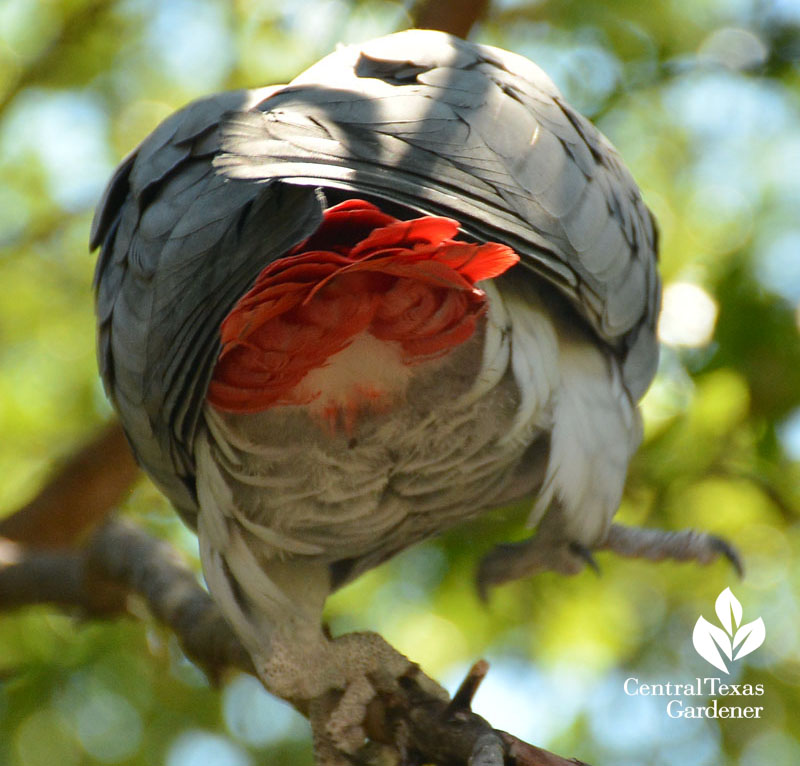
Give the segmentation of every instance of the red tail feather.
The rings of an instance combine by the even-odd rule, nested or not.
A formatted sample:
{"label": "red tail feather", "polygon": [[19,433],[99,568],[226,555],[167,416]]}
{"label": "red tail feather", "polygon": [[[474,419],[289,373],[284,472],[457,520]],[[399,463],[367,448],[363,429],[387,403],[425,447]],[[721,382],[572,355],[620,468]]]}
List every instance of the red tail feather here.
{"label": "red tail feather", "polygon": [[503,245],[492,243],[480,245],[452,240],[459,230],[457,221],[440,217],[426,217],[405,221],[396,220],[363,200],[350,200],[327,210],[316,233],[262,271],[251,290],[238,301],[221,326],[222,348],[209,389],[208,399],[217,409],[238,412],[256,412],[275,405],[308,403],[293,390],[310,370],[323,366],[328,358],[345,348],[363,330],[380,340],[400,343],[405,363],[411,365],[442,354],[470,338],[485,307],[485,295],[474,283],[496,277],[518,262],[517,253]]}

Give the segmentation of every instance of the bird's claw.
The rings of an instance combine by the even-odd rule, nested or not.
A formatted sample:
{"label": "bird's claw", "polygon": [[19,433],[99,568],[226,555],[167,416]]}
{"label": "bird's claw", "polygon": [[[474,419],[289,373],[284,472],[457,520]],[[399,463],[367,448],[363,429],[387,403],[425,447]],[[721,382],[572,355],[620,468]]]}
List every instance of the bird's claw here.
{"label": "bird's claw", "polygon": [[709,546],[723,556],[731,563],[740,579],[744,577],[744,564],[738,551],[733,545],[723,538],[713,535],[708,535]]}
{"label": "bird's claw", "polygon": [[599,576],[601,572],[600,568],[590,549],[581,543],[573,541],[568,546],[571,552],[580,558]]}

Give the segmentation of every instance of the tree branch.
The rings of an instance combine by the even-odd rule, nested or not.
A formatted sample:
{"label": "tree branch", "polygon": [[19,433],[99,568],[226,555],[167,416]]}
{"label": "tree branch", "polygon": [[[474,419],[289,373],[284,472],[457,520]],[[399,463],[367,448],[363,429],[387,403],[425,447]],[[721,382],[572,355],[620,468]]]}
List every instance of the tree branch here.
{"label": "tree branch", "polygon": [[105,518],[112,508],[116,507],[139,474],[139,470],[134,460],[119,422],[115,421],[69,459],[30,503],[0,522],[0,536],[40,549],[72,546]]}
{"label": "tree branch", "polygon": [[[527,743],[506,732],[494,729],[488,722],[470,710],[472,698],[488,670],[488,663],[482,660],[474,665],[451,700],[446,702],[424,689],[433,682],[417,669],[416,674],[407,679],[406,694],[403,699],[383,700],[385,717],[378,726],[373,715],[373,727],[367,731],[375,739],[397,745],[400,751],[415,756],[418,763],[432,763],[443,766],[588,766],[581,761],[565,758]],[[381,740],[381,732],[392,732],[392,736],[385,740]]]}
{"label": "tree branch", "polygon": [[[82,548],[60,551],[32,551],[12,542],[0,540],[0,612],[30,604],[49,603],[76,609],[89,616],[104,617],[124,613],[131,594],[140,596],[157,619],[174,631],[188,657],[204,669],[214,681],[231,669],[255,673],[250,657],[192,571],[170,545],[125,522],[113,519],[100,527]],[[418,762],[454,766],[576,766],[580,761],[568,760],[528,744],[507,733],[493,729],[487,721],[470,711],[471,700],[488,668],[484,661],[475,665],[449,704],[425,690],[435,685],[418,668],[404,680],[403,694],[375,701],[367,719],[366,730],[372,741],[393,745],[398,751],[413,754]]]}
{"label": "tree branch", "polygon": [[12,78],[5,91],[0,91],[0,116],[18,94],[27,87],[37,84],[41,80],[49,81],[53,71],[58,71],[63,65],[64,58],[75,47],[79,47],[87,37],[100,26],[100,21],[114,11],[109,0],[89,0],[82,5],[78,3],[71,4],[70,10],[63,12],[60,29],[36,56],[16,76]]}
{"label": "tree branch", "polygon": [[108,578],[144,598],[152,614],[175,632],[186,654],[216,682],[228,668],[255,673],[249,656],[209,595],[175,549],[167,543],[152,537],[139,528],[120,521],[111,521],[103,526],[92,538],[87,548],[87,560],[92,572],[101,578]]}
{"label": "tree branch", "polygon": [[79,608],[85,614],[95,616],[106,616],[124,611],[127,592],[116,586],[97,583],[95,587],[87,587],[85,555],[78,551],[29,551],[15,543],[0,538],[0,610],[8,610],[32,604],[48,603],[68,608]]}
{"label": "tree branch", "polygon": [[27,549],[10,541],[0,539],[0,612],[27,605],[47,603],[79,610],[84,615],[106,618],[126,612],[131,594],[140,596],[157,619],[174,631],[188,657],[204,669],[214,682],[227,670],[236,669],[254,673],[250,658],[208,594],[174,548],[131,524],[114,519],[103,525],[82,548],[57,551],[40,551]]}
{"label": "tree branch", "polygon": [[466,39],[475,23],[485,15],[489,7],[489,0],[421,0],[414,4],[410,12],[413,26],[417,28],[439,30]]}

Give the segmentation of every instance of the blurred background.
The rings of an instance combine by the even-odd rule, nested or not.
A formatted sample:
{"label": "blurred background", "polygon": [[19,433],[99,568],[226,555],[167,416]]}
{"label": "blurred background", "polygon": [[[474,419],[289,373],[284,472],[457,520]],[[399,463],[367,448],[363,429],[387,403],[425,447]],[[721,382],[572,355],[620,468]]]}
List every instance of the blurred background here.
{"label": "blurred background", "polygon": [[[503,587],[483,607],[473,589],[474,563],[497,541],[522,537],[523,509],[512,509],[409,552],[357,582],[330,601],[332,630],[373,628],[453,690],[471,662],[483,655],[493,665],[474,707],[495,725],[546,748],[601,766],[751,766],[800,764],[800,123],[800,0],[575,0],[566,2],[494,0],[470,38],[525,54],[545,69],[572,104],[595,121],[617,146],[660,222],[665,293],[660,332],[664,345],[659,374],[644,401],[646,440],[632,467],[620,521],[670,529],[691,526],[725,535],[741,549],[748,570],[744,581],[723,561],[710,566],[638,563],[598,554],[602,577],[588,571],[570,579],[549,575]],[[217,90],[285,81],[341,43],[360,41],[409,26],[409,4],[390,0],[0,0],[0,517],[25,504],[57,466],[112,416],[96,375],[88,231],[93,208],[114,165],[164,117],[192,98]],[[90,765],[245,766],[312,763],[305,720],[268,696],[250,676],[232,676],[216,689],[184,658],[174,638],[142,611],[139,620],[85,621],[41,606],[0,615],[0,764],[13,766]],[[686,683],[719,673],[695,653],[690,636],[699,614],[716,623],[714,600],[729,585],[744,607],[744,622],[764,618],[765,645],[732,666],[733,682],[764,684],[765,695],[749,703],[766,707],[759,720],[668,719],[665,698],[624,695],[623,681]],[[196,544],[158,492],[143,478],[124,502],[123,512],[182,549],[196,565]]]}

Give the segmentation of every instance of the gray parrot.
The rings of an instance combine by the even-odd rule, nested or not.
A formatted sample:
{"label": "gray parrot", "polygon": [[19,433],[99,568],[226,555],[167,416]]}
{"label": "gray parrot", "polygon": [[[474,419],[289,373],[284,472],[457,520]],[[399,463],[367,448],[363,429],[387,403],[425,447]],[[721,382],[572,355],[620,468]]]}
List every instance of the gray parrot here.
{"label": "gray parrot", "polygon": [[[411,30],[335,51],[285,86],[220,94],[194,102],[167,119],[119,165],[96,212],[90,244],[101,249],[95,278],[100,372],[139,462],[199,537],[203,570],[210,592],[248,650],[265,688],[310,712],[319,764],[342,764],[364,744],[363,714],[379,683],[402,677],[410,663],[373,632],[330,637],[322,627],[322,609],[329,593],[415,543],[511,502],[529,501],[532,538],[496,547],[477,568],[480,589],[547,569],[572,574],[593,563],[592,551],[605,548],[629,556],[706,561],[736,554],[719,538],[690,531],[671,533],[612,525],[641,428],[637,404],[656,372],[658,348],[655,330],[660,296],[656,224],[611,143],[568,105],[544,72],[522,56],[430,31]],[[315,717],[315,700],[336,699]]]}

